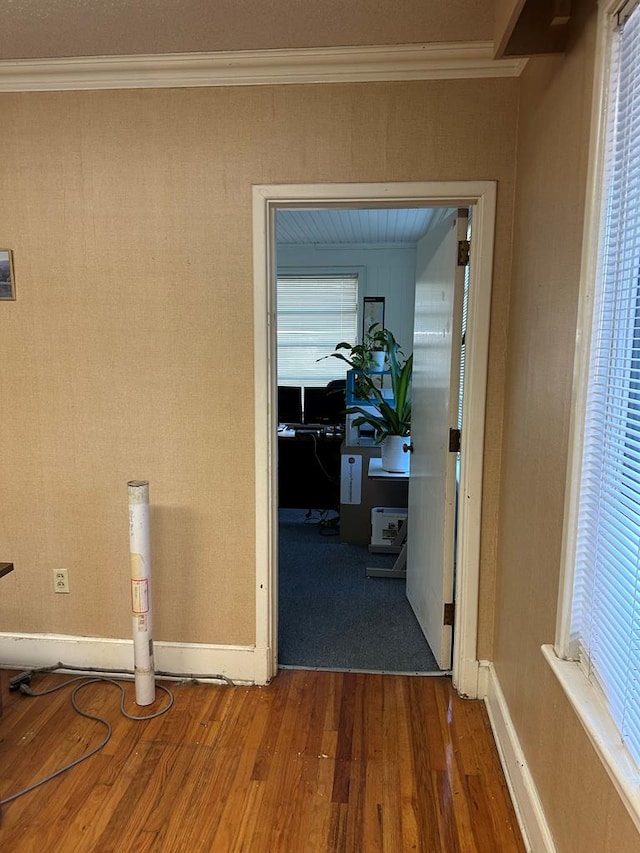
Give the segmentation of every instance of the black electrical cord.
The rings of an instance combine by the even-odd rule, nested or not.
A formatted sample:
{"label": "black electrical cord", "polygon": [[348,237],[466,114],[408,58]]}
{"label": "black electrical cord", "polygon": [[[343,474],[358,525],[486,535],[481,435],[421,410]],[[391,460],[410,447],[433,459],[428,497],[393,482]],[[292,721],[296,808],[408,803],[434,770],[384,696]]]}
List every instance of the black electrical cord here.
{"label": "black electrical cord", "polygon": [[[83,710],[78,706],[76,697],[81,690],[92,683],[103,683],[115,685],[121,691],[120,708],[121,714],[128,719],[136,721],[150,720],[159,717],[168,712],[174,703],[174,697],[170,690],[162,685],[156,684],[157,688],[164,692],[169,698],[168,705],[153,713],[145,715],[133,715],[126,711],[125,704],[125,692],[123,686],[116,680],[104,677],[88,678],[84,676],[77,676],[43,691],[34,691],[24,682],[20,684],[20,691],[28,696],[37,697],[48,695],[66,687],[75,682],[82,682],[73,689],[70,696],[72,706],[77,713],[86,718],[99,723],[105,727],[106,735],[100,744],[78,758],[25,788],[5,798],[0,800],[0,807],[9,803],[23,795],[32,791],[57,777],[88,759],[104,748],[110,740],[112,735],[112,724],[107,720]],[[52,670],[54,668],[40,668],[40,672]]]}
{"label": "black electrical cord", "polygon": [[334,483],[339,480],[339,476],[333,476],[327,471],[319,457],[317,439],[315,435],[311,434],[310,433],[310,437],[313,443],[313,451],[314,457],[319,467],[326,478],[330,483]]}
{"label": "black electrical cord", "polygon": [[[310,524],[317,525],[320,535],[328,536],[337,535],[339,531],[340,521],[339,513],[334,510],[336,514],[332,516],[328,514],[333,511],[327,509],[319,510],[309,509],[305,517],[305,524]],[[312,517],[313,512],[318,512],[319,518],[317,519]]]}

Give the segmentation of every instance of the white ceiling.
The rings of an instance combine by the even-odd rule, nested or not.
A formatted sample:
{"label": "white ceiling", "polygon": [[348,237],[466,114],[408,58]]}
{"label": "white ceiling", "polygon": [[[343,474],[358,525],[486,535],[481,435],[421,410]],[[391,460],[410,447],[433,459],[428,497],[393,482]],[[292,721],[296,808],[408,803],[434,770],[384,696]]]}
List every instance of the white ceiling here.
{"label": "white ceiling", "polygon": [[432,227],[437,223],[446,211],[441,208],[382,209],[349,209],[323,208],[310,210],[278,210],[276,216],[276,237],[278,244],[318,244],[415,243]]}
{"label": "white ceiling", "polygon": [[493,36],[493,0],[319,0],[136,0],[3,0],[0,15],[0,59],[37,59],[61,57],[133,55],[360,45],[412,44],[434,42],[462,42],[491,40]]}

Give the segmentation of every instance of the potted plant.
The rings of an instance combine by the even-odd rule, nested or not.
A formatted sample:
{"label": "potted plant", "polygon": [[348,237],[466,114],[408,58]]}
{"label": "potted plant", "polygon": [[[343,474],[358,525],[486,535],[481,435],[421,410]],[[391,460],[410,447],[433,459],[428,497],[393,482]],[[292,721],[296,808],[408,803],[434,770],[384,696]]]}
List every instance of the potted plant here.
{"label": "potted plant", "polygon": [[[363,337],[362,343],[352,344],[344,341],[337,344],[335,348],[336,352],[322,358],[334,357],[339,358],[358,371],[355,380],[355,386],[356,396],[360,398],[368,398],[369,386],[362,378],[366,371],[375,371],[379,373],[384,370],[386,354],[385,338],[386,330],[379,327],[380,323],[373,323]],[[348,355],[344,355],[340,350],[348,350]]]}
{"label": "potted plant", "polygon": [[391,383],[391,398],[386,396],[377,381],[379,374],[367,372],[372,368],[363,367],[360,358],[360,349],[346,344],[339,344],[335,350],[347,348],[351,351],[349,357],[338,351],[330,355],[345,361],[356,372],[356,392],[372,409],[361,406],[352,406],[347,409],[347,414],[358,414],[353,426],[368,425],[373,428],[376,443],[382,445],[382,469],[392,472],[404,473],[408,470],[411,421],[411,384],[413,356],[405,358],[392,332],[386,329],[376,331],[377,341],[382,344],[387,368]]}
{"label": "potted plant", "polygon": [[[365,371],[383,371],[386,357],[385,348],[385,329],[375,328],[381,324],[375,323],[367,329],[361,344],[351,344],[347,341],[341,341],[336,346],[336,352],[321,357],[318,361],[328,358],[339,358],[346,362],[349,366],[358,371],[355,380],[356,397],[367,398],[369,385],[360,378]],[[349,350],[348,356],[338,350],[340,350]]]}

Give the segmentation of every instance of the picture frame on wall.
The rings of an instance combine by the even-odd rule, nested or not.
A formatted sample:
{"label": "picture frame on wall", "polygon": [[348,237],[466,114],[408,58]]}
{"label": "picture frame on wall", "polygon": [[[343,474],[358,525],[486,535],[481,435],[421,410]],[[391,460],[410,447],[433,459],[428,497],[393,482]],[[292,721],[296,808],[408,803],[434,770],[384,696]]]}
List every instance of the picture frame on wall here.
{"label": "picture frame on wall", "polygon": [[371,297],[365,296],[363,302],[363,313],[362,336],[363,341],[371,326],[378,323],[380,329],[384,329],[385,297]]}
{"label": "picture frame on wall", "polygon": [[15,282],[14,275],[12,251],[7,249],[0,249],[0,300],[6,301],[9,300],[15,300]]}

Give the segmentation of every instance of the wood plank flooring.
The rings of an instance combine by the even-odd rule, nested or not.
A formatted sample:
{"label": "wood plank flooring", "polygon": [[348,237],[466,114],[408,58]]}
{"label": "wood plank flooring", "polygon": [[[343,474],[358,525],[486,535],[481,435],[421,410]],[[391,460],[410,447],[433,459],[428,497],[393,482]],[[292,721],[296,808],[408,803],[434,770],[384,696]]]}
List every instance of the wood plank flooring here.
{"label": "wood plank flooring", "polygon": [[[113,725],[113,737],[100,753],[40,788],[1,807],[0,848],[4,853],[186,851],[269,853],[403,853],[410,850],[419,853],[522,853],[524,849],[482,702],[459,699],[447,678],[284,670],[267,688],[169,684],[176,702],[168,714],[148,722],[131,722],[118,714],[119,694],[115,687],[99,684],[86,687],[77,699],[86,711],[109,718]],[[0,800],[5,798],[82,754],[102,740],[104,728],[75,714],[69,704],[69,688],[44,698],[30,698],[8,690],[9,672],[0,672],[5,711],[0,720]],[[150,709],[137,709],[130,684],[126,685],[130,713],[145,713],[165,703],[162,693]],[[64,676],[48,675],[32,681],[34,691],[62,681]]]}

